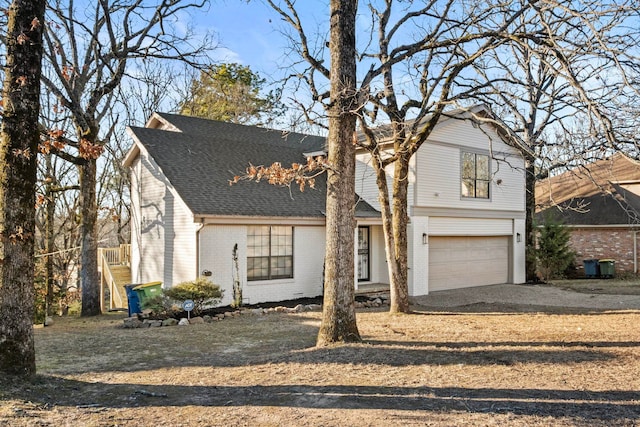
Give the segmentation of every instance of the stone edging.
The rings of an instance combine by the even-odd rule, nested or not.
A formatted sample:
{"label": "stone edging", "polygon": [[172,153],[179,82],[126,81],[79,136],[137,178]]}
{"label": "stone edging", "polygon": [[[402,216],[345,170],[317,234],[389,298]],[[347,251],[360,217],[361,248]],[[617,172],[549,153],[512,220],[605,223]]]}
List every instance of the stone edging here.
{"label": "stone edging", "polygon": [[[252,315],[256,316],[265,315],[273,313],[299,313],[309,311],[320,311],[322,306],[317,304],[304,305],[300,304],[292,308],[288,307],[280,306],[268,308],[241,309],[217,314],[213,316],[206,315],[202,316],[197,316],[189,319],[185,318],[178,319],[172,318],[162,320],[154,319],[141,319],[137,316],[129,317],[124,319],[123,328],[145,328],[154,327],[173,326],[177,325],[182,326],[194,324],[213,323],[224,319],[236,317],[244,315]],[[363,302],[355,301],[355,308],[366,308],[379,307],[384,305],[388,305],[388,300],[380,297]]]}

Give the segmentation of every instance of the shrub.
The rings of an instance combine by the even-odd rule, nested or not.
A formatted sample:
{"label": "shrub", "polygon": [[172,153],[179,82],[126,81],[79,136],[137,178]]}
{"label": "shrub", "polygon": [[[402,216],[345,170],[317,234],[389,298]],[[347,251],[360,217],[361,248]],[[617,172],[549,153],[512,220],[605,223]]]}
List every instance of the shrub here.
{"label": "shrub", "polygon": [[196,316],[200,314],[205,306],[211,306],[216,305],[222,300],[223,292],[219,286],[215,284],[205,277],[200,277],[193,281],[183,282],[163,291],[166,296],[174,300],[182,302],[189,300],[193,300],[194,304],[193,312]]}
{"label": "shrub", "polygon": [[142,304],[142,309],[146,309],[151,310],[151,317],[158,319],[163,319],[171,317],[179,310],[174,303],[172,299],[162,293],[161,295],[156,295],[152,297],[145,300]]}
{"label": "shrub", "polygon": [[562,277],[566,270],[574,263],[575,257],[575,253],[570,246],[570,240],[571,234],[570,229],[548,216],[540,229],[537,243],[537,247],[535,251],[538,262],[538,267],[543,280],[547,280]]}

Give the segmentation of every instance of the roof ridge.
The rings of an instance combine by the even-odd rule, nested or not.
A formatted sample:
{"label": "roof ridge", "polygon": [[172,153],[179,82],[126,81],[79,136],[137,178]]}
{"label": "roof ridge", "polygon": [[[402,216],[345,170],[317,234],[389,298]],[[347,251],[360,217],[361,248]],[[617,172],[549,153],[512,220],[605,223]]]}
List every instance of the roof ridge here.
{"label": "roof ridge", "polygon": [[310,134],[279,129],[258,125],[245,124],[229,122],[199,117],[173,113],[161,112],[156,112],[156,114],[164,118],[181,131],[187,134],[188,130],[182,129],[173,121],[169,119],[170,117],[179,118],[183,120],[198,121],[206,122],[211,124],[214,123],[222,126],[246,129],[257,129],[269,132],[279,133],[286,136],[301,137],[309,137],[326,139],[325,136]]}

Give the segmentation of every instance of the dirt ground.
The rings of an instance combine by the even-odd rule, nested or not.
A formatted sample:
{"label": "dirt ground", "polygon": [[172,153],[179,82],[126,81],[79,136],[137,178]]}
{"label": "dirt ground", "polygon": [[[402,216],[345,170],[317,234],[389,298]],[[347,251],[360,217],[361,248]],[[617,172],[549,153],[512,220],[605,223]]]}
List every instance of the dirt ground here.
{"label": "dirt ground", "polygon": [[[589,282],[588,286],[616,291],[616,287],[627,287],[627,294],[596,293],[571,288],[580,284],[557,283],[552,286],[499,286],[438,293],[414,301],[414,315],[390,315],[381,309],[358,310],[358,324],[363,343],[319,348],[314,346],[321,313],[244,315],[209,324],[143,329],[121,329],[122,313],[89,318],[57,318],[53,326],[36,329],[38,377],[26,384],[0,378],[0,426],[215,426],[366,426],[425,425],[523,426],[640,425],[640,304],[640,283]],[[521,299],[533,292],[534,299]]]}

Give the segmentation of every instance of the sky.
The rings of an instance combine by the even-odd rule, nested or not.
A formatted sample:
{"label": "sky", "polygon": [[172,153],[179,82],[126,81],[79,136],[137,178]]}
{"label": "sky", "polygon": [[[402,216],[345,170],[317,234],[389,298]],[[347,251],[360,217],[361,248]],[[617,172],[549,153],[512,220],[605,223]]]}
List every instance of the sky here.
{"label": "sky", "polygon": [[[250,66],[252,70],[259,73],[262,77],[276,79],[281,72],[281,66],[287,63],[286,52],[287,42],[281,31],[285,26],[278,14],[259,0],[253,0],[249,2],[238,0],[213,0],[207,12],[194,17],[194,21],[200,31],[209,30],[215,33],[219,42],[219,47],[213,55],[215,59],[224,62],[236,62]],[[313,17],[309,19],[321,19],[325,14],[320,11],[329,9],[325,1],[311,0],[297,1],[297,8],[301,17]]]}
{"label": "sky", "polygon": [[[290,44],[283,31],[290,31],[290,26],[282,20],[279,14],[261,0],[211,0],[208,10],[188,16],[185,22],[190,21],[195,27],[198,34],[213,33],[218,45],[211,55],[214,61],[221,63],[238,63],[248,66],[266,80],[265,92],[282,88],[280,79],[292,73],[288,67],[295,60],[299,60],[298,56],[287,57]],[[297,0],[296,8],[311,42],[317,39],[318,27],[328,28],[329,5],[327,0]],[[299,122],[293,117],[299,114],[296,108],[269,125],[278,128],[284,127],[289,129],[293,122]],[[284,93],[284,101],[293,98],[303,102],[311,96],[307,89],[299,90],[288,87]],[[304,129],[308,132],[323,132],[319,129],[316,130]]]}

